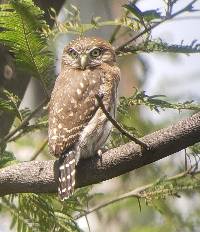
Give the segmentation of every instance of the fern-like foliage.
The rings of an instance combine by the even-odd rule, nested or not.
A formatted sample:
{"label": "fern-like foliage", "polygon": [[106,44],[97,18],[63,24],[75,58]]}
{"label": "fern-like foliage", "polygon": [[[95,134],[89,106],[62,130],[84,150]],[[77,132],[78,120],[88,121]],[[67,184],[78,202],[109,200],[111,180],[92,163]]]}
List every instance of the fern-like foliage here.
{"label": "fern-like foliage", "polygon": [[43,33],[43,29],[47,28],[48,26],[44,20],[42,19],[43,15],[43,11],[42,11],[29,0],[11,0],[9,4],[0,4],[0,23],[1,29],[0,38],[0,42],[7,46],[14,54],[17,65],[18,68],[22,68],[26,70],[29,74],[40,80],[46,93],[48,92],[48,87],[47,83],[49,83],[48,77],[50,67],[53,67],[52,62],[51,56],[48,55],[47,44],[47,39]]}
{"label": "fern-like foliage", "polygon": [[12,164],[16,162],[16,160],[12,152],[4,151],[5,152],[1,153],[0,160],[0,168],[2,168]]}
{"label": "fern-like foliage", "polygon": [[144,42],[137,45],[131,46],[129,46],[123,49],[124,50],[120,52],[119,55],[122,55],[134,53],[139,53],[143,52],[147,53],[156,52],[175,53],[189,54],[192,53],[200,53],[200,44],[197,40],[193,40],[190,44],[184,44],[183,40],[180,44],[169,44],[165,42],[160,39],[157,40],[148,40]]}
{"label": "fern-like foliage", "polygon": [[3,90],[2,92],[2,96],[5,98],[0,98],[0,112],[3,111],[9,111],[15,114],[19,119],[20,120],[22,120],[22,115],[19,109],[18,110],[19,98],[17,96],[10,92],[6,90]]}
{"label": "fern-like foliage", "polygon": [[11,195],[7,197],[3,197],[0,203],[0,207],[1,209],[9,211],[12,217],[11,229],[16,227],[18,232],[22,232],[24,231],[29,232],[38,231],[36,232],[48,231],[71,232],[80,231],[79,227],[73,217],[74,212],[78,213],[83,212],[82,208],[87,201],[88,192],[89,188],[84,188],[77,191],[71,198],[67,200],[62,203],[55,195],[39,194],[19,194],[18,197]]}
{"label": "fern-like foliage", "polygon": [[194,174],[193,176],[189,175],[191,174],[186,172],[182,174],[180,174],[171,178],[164,177],[159,179],[159,180],[152,185],[141,193],[141,197],[145,199],[146,203],[151,205],[152,204],[154,200],[162,199],[166,199],[167,197],[172,196],[179,197],[181,193],[188,193],[194,191],[194,190],[199,191],[200,189],[199,176],[199,172],[195,173]]}
{"label": "fern-like foliage", "polygon": [[162,99],[167,96],[161,95],[155,95],[149,96],[144,92],[146,91],[138,91],[137,88],[135,92],[132,96],[128,97],[121,97],[120,104],[118,108],[118,111],[121,113],[125,113],[129,111],[127,110],[131,107],[139,105],[144,105],[148,107],[152,110],[154,110],[158,113],[161,111],[159,110],[172,109],[179,110],[179,111],[184,109],[187,110],[191,110],[200,111],[200,105],[198,104],[193,103],[193,101],[189,101],[181,103],[170,103],[169,101]]}
{"label": "fern-like foliage", "polygon": [[10,140],[9,138],[9,142],[11,141],[15,141],[20,138],[24,136],[28,133],[32,133],[36,131],[37,130],[41,130],[39,131],[46,129],[48,125],[48,120],[46,115],[43,117],[39,117],[38,120],[37,118],[33,124],[30,124],[30,123],[25,126],[27,127],[23,127],[19,130],[18,131]]}

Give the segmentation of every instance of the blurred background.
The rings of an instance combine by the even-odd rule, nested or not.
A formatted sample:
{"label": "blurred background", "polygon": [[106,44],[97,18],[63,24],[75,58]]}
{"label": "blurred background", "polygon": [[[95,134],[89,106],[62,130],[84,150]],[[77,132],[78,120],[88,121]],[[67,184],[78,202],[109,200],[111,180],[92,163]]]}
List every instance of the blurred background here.
{"label": "blurred background", "polygon": [[[119,96],[131,96],[134,92],[134,87],[144,90],[149,95],[166,95],[168,100],[174,102],[193,101],[200,102],[200,58],[198,54],[188,55],[160,54],[162,53],[144,54],[142,53],[138,55],[129,55],[118,59],[122,74],[119,92]],[[141,211],[136,198],[129,199],[118,202],[88,216],[88,219],[91,231],[100,232],[105,231],[126,232],[187,231],[200,231],[200,201],[199,194],[195,193],[190,195],[181,195],[181,198],[170,198],[164,201],[160,201],[156,202],[156,206],[147,205],[141,200]],[[89,203],[93,206],[108,199],[114,198],[121,194],[132,190],[137,187],[153,182],[165,176],[171,176],[184,169],[184,151],[183,151],[152,164],[111,180],[92,186],[91,193],[102,193]],[[189,44],[195,39],[200,40],[200,12],[195,12],[182,15],[155,28],[152,33],[153,38],[159,38],[171,44],[180,44],[184,38],[184,44]],[[99,1],[95,0],[79,0],[69,1],[67,0],[59,15],[59,20],[64,21],[68,18],[68,10],[71,4],[75,5],[80,10],[81,22],[90,22],[93,16],[99,16],[104,20],[114,19],[120,16],[122,12],[122,5],[128,3],[127,1],[103,0]],[[170,110],[161,111],[159,114],[145,107],[141,107],[131,112],[130,120],[126,121],[127,125],[136,128],[141,136],[157,129],[169,125],[192,113],[187,111],[181,112]],[[38,145],[38,139],[44,142],[47,134],[37,132],[34,136],[28,135],[17,143],[10,144],[9,149],[14,151],[18,159],[23,160],[29,160],[34,154],[36,145]],[[30,83],[21,106],[23,109],[25,106],[32,107],[37,105],[43,97],[41,88],[34,78]],[[56,57],[56,72],[58,75],[60,68],[60,60],[63,48],[75,35],[59,35],[52,46],[55,50]],[[137,4],[140,10],[145,10],[158,9],[161,13],[165,11],[165,5],[163,0],[140,0]],[[94,35],[109,39],[113,31],[113,27],[105,27],[95,31],[91,31],[86,35]],[[9,231],[9,224],[6,216],[0,219],[0,231],[4,232]],[[84,231],[89,231],[88,224],[84,216],[77,222]],[[49,159],[47,146],[37,158],[38,160]],[[178,9],[190,2],[186,0],[179,0],[176,6]],[[200,9],[200,1],[197,1],[196,8]],[[120,45],[124,41],[119,41],[114,46]],[[28,153],[31,157],[26,157]]]}

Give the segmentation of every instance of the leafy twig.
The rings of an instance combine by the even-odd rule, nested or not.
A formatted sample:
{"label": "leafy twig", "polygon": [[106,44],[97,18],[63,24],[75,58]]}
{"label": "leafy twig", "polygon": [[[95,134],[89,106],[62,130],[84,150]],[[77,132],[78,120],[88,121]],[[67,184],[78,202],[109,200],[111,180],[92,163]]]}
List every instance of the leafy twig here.
{"label": "leafy twig", "polygon": [[39,112],[48,101],[50,99],[46,98],[31,114],[26,118],[23,120],[19,126],[12,130],[3,138],[1,142],[5,142],[7,141],[20,130],[25,126],[27,125],[27,124],[30,120],[31,119]]}
{"label": "leafy twig", "polygon": [[156,52],[175,53],[183,53],[187,54],[192,53],[200,53],[200,44],[196,42],[198,41],[197,40],[193,40],[190,44],[186,45],[183,44],[183,40],[181,43],[182,44],[169,44],[165,42],[164,42],[160,39],[158,40],[149,40],[139,44],[138,45],[130,46],[124,48],[122,53],[119,53],[119,55],[124,54],[134,53],[143,52],[149,53],[152,52]]}
{"label": "leafy twig", "polygon": [[[122,26],[123,25],[117,25],[112,34],[109,41],[111,44],[115,42],[116,38],[116,36],[120,30]],[[125,17],[127,17],[129,13],[128,9],[125,14]]]}
{"label": "leafy twig", "polygon": [[153,95],[151,96],[147,95],[145,91],[139,91],[137,88],[132,96],[128,97],[121,97],[119,106],[118,107],[118,111],[123,113],[125,112],[129,112],[127,111],[130,107],[135,106],[144,105],[151,109],[151,110],[155,110],[158,114],[159,113],[161,108],[162,110],[169,109],[174,109],[179,111],[184,109],[185,110],[189,110],[200,111],[200,105],[198,104],[193,103],[193,101],[192,101],[173,103],[170,102],[162,99],[160,99],[167,96],[163,95]]}
{"label": "leafy twig", "polygon": [[48,139],[45,139],[40,146],[34,153],[31,157],[30,161],[31,161],[35,160],[38,156],[43,150],[46,146],[48,142]]}
{"label": "leafy twig", "polygon": [[32,132],[36,130],[42,130],[42,129],[47,127],[48,122],[47,120],[43,121],[42,122],[40,117],[34,124],[27,124],[26,127],[24,127],[8,140],[8,142],[10,142],[15,141],[23,136],[27,133]]}
{"label": "leafy twig", "polygon": [[191,9],[193,5],[197,0],[194,0],[188,4],[182,9],[167,17],[167,16],[162,20],[158,22],[157,22],[152,25],[148,27],[138,34],[123,44],[117,48],[116,49],[116,54],[120,54],[118,53],[123,52],[123,49],[128,45],[143,35],[149,32],[156,27],[161,24],[179,15],[180,14],[189,10],[191,10]]}
{"label": "leafy twig", "polygon": [[[148,193],[148,189],[150,189],[156,185],[158,184],[156,183],[152,183],[135,189],[131,191],[121,195],[113,199],[109,200],[90,209],[84,211],[75,216],[74,219],[76,220],[82,217],[92,213],[98,211],[103,208],[107,207],[109,205],[125,199],[134,197],[138,199],[143,198],[145,199],[147,197]],[[178,180],[185,177],[189,174],[190,174],[192,168],[191,167],[190,169],[171,177],[165,179],[164,182],[168,182]],[[199,174],[200,172],[196,172],[192,177],[195,175]],[[154,190],[153,194],[157,194],[156,190],[155,192]]]}

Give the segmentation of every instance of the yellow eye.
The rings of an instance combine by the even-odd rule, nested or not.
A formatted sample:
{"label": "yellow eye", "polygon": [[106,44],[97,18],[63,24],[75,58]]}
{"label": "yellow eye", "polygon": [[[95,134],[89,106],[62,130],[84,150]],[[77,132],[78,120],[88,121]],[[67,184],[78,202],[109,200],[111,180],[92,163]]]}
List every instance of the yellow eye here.
{"label": "yellow eye", "polygon": [[71,47],[68,51],[68,54],[74,59],[76,59],[78,56],[78,52],[72,48]]}
{"label": "yellow eye", "polygon": [[93,58],[96,58],[101,55],[102,52],[100,48],[96,48],[94,49],[90,52],[90,56]]}

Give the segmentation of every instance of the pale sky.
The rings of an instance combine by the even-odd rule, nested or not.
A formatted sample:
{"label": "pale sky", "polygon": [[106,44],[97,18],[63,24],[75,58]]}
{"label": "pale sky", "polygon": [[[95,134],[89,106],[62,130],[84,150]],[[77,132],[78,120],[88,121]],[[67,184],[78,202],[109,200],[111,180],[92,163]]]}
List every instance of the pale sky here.
{"label": "pale sky", "polygon": [[[197,100],[199,103],[200,97],[200,54],[186,55],[179,55],[175,58],[171,58],[168,56],[161,54],[144,54],[143,57],[147,62],[150,69],[148,73],[148,80],[144,88],[149,95],[158,94],[163,94],[168,96],[173,99],[181,99],[182,101],[191,100]],[[159,26],[153,30],[152,34],[153,38],[161,38],[165,41],[169,43],[176,44],[180,44],[184,38],[184,44],[190,44],[196,38],[200,44],[200,12],[196,12],[194,13],[188,13],[180,16],[179,18],[182,18],[178,20],[176,19],[171,22],[167,22]],[[149,1],[145,0],[141,0],[138,5],[141,9],[145,10],[154,9],[155,6],[163,11],[163,1],[159,0],[153,0]],[[169,116],[169,114],[165,112],[159,115],[151,112],[148,116],[153,120],[160,120]],[[179,9],[186,5],[191,1],[185,0],[180,0],[175,10]],[[195,5],[196,8],[200,9],[200,0]],[[184,16],[187,20],[182,20]]]}

